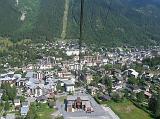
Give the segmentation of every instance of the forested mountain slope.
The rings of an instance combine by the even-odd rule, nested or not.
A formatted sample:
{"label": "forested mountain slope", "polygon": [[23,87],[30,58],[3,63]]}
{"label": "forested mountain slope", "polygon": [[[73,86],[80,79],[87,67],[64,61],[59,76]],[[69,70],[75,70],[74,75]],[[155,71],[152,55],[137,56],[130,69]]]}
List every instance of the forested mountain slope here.
{"label": "forested mountain slope", "polygon": [[[64,0],[0,0],[0,6],[1,4],[0,11],[0,35],[3,36],[8,36],[15,40],[17,39],[30,38],[34,40],[35,39],[41,39],[39,40],[46,39],[51,39],[54,37],[59,37],[62,27],[62,20],[64,8]],[[21,16],[24,14],[25,17]],[[18,1],[18,5],[17,3],[16,1]]]}
{"label": "forested mountain slope", "polygon": [[[109,0],[85,0],[84,21],[84,39],[91,43],[93,42],[97,44],[106,44],[110,46],[126,44],[138,45],[157,44],[160,40],[160,13],[159,15],[160,9],[160,1],[156,0],[111,0],[112,2],[109,15],[107,13],[109,6]],[[77,31],[78,33],[79,13],[79,7],[78,9],[79,2],[72,0],[70,7],[70,16],[68,22],[68,37],[73,37],[78,36]]]}
{"label": "forested mountain slope", "polygon": [[[160,41],[160,1],[158,0],[85,0],[84,17],[84,41],[88,43],[94,43],[98,45],[102,45],[113,46],[126,44],[135,45],[157,45]],[[15,40],[29,38],[35,40],[53,40],[56,38],[60,38],[62,30],[64,9],[65,0],[0,0],[0,36],[10,37]],[[76,39],[79,38],[79,24],[80,4],[80,0],[70,0],[69,7],[67,26],[67,34],[66,38]],[[109,14],[108,15],[108,10],[110,1],[112,1]]]}

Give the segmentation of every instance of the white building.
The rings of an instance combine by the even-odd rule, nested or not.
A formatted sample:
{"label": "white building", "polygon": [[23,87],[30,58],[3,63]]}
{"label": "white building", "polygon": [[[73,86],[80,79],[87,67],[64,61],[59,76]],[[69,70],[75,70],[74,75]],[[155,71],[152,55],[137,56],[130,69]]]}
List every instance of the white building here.
{"label": "white building", "polygon": [[130,76],[134,76],[132,77],[138,78],[139,73],[137,72],[133,69],[128,69],[128,75]]}
{"label": "white building", "polygon": [[79,55],[79,50],[77,49],[73,49],[75,50],[67,50],[66,53],[68,56],[77,55]]}
{"label": "white building", "polygon": [[14,105],[15,107],[19,107],[21,104],[19,99],[15,99],[14,101]]}
{"label": "white building", "polygon": [[71,80],[64,80],[63,82],[65,87],[65,91],[68,92],[74,92],[75,90],[74,85],[76,84]]}

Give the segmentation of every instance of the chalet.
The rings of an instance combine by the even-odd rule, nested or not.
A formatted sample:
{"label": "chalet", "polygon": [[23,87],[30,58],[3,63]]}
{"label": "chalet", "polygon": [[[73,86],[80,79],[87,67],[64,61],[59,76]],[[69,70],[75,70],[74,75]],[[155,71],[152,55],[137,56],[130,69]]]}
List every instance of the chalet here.
{"label": "chalet", "polygon": [[20,87],[24,87],[25,86],[26,78],[18,78],[20,79],[16,80],[16,86]]}
{"label": "chalet", "polygon": [[139,73],[137,72],[133,69],[128,69],[128,76],[131,77],[138,78]]}
{"label": "chalet", "polygon": [[14,99],[14,106],[16,107],[20,107],[21,104],[19,99]]}

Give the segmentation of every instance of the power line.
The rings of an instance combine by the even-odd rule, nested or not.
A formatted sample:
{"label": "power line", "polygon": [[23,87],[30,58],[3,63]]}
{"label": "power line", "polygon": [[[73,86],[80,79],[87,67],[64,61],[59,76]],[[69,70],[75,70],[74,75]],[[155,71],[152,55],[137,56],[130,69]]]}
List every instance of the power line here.
{"label": "power line", "polygon": [[[82,53],[81,55],[82,50],[82,46],[83,34],[83,20],[84,14],[83,16],[84,12],[84,0],[81,0],[81,4],[80,15],[80,32],[79,45],[79,72],[80,72],[81,66],[81,57]],[[80,73],[79,74],[80,77]]]}
{"label": "power line", "polygon": [[[79,69],[78,74],[79,72],[79,79],[80,77],[81,64],[82,52],[82,48],[83,34],[83,29],[84,15],[84,0],[80,0],[80,29],[78,30],[80,30],[79,45]],[[109,5],[107,10],[106,21],[108,20],[109,14],[111,9],[112,1],[113,0],[109,0]]]}
{"label": "power line", "polygon": [[109,0],[109,5],[107,10],[106,21],[108,20],[109,14],[110,13],[113,0]]}

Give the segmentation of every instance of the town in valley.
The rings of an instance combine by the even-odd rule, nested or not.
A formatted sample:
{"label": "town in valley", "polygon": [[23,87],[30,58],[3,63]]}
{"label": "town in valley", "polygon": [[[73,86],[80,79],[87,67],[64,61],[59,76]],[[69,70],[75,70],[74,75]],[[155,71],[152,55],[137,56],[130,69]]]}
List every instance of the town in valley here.
{"label": "town in valley", "polygon": [[[153,115],[149,119],[154,115],[156,104],[160,98],[160,46],[140,47],[124,46],[120,47],[108,48],[103,47],[95,48],[94,46],[83,43],[80,52],[78,42],[74,41],[63,41],[51,42],[47,41],[42,43],[33,43],[29,40],[25,40],[20,43],[9,43],[8,39],[8,55],[1,55],[0,78],[0,86],[1,84],[0,93],[0,111],[1,119],[45,119],[81,119],[79,118],[88,119],[118,119],[123,118],[123,115],[119,114],[117,108],[113,107],[117,104],[122,104],[125,106],[123,111],[131,111],[135,109],[140,110],[147,115]],[[11,51],[16,49],[15,47],[22,49],[10,55]],[[133,105],[129,107],[128,105]]]}

